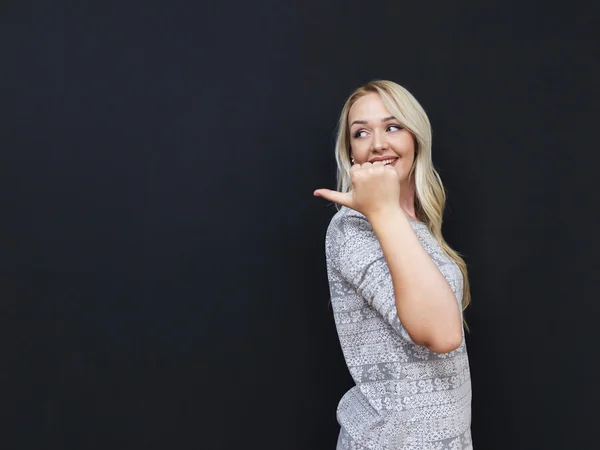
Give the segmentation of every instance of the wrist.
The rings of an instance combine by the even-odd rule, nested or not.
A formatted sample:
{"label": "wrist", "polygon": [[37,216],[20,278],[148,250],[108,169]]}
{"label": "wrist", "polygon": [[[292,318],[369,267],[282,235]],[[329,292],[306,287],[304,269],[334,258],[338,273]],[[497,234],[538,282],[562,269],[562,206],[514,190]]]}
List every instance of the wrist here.
{"label": "wrist", "polygon": [[390,207],[372,212],[366,216],[369,221],[374,229],[378,229],[386,226],[386,225],[398,223],[398,221],[404,220],[407,221],[406,216],[402,209],[399,205],[397,206]]}

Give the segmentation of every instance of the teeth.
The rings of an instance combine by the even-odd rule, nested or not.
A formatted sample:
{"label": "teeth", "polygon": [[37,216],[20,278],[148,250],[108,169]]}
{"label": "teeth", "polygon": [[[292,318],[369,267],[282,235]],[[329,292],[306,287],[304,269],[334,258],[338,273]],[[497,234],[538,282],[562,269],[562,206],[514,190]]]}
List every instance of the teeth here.
{"label": "teeth", "polygon": [[385,165],[387,165],[392,163],[396,160],[394,159],[388,159],[390,160],[385,160],[381,162]]}

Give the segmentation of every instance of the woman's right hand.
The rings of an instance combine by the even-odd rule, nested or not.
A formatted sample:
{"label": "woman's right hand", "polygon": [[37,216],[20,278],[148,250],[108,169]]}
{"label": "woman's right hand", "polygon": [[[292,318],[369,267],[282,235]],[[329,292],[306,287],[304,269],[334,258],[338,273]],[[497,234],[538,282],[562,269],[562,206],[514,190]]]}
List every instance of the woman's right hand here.
{"label": "woman's right hand", "polygon": [[366,216],[370,220],[374,216],[396,209],[400,209],[400,181],[396,170],[391,166],[384,166],[380,161],[373,164],[368,162],[361,165],[356,164],[351,167],[350,174],[352,185],[352,191],[345,193],[324,189],[317,189],[313,195],[318,196],[355,210]]}

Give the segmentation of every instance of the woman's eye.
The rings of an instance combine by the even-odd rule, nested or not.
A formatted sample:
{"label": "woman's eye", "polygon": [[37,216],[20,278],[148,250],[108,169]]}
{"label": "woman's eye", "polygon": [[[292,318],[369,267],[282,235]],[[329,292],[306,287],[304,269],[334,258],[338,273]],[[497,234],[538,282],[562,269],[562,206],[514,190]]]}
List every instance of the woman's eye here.
{"label": "woman's eye", "polygon": [[361,131],[357,131],[354,135],[354,138],[357,138],[364,137],[366,133],[367,132],[363,130],[359,130]]}
{"label": "woman's eye", "polygon": [[402,127],[398,125],[390,125],[387,130],[390,131],[398,131],[402,129]]}

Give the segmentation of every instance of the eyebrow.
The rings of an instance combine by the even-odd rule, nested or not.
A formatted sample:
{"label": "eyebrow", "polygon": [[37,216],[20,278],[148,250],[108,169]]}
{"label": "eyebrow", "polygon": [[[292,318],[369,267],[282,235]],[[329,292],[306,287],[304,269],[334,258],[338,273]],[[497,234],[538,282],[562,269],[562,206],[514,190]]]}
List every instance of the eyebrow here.
{"label": "eyebrow", "polygon": [[[368,122],[364,120],[354,120],[350,126],[351,127],[356,124],[359,124],[366,125]],[[396,120],[397,120],[394,116],[390,116],[381,120],[382,123],[385,122]]]}

